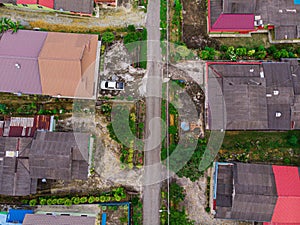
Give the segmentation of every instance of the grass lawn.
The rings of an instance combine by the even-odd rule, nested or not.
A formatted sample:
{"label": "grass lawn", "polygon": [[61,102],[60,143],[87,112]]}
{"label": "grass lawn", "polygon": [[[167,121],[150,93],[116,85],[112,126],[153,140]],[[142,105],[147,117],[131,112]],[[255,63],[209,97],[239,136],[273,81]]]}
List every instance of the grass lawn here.
{"label": "grass lawn", "polygon": [[220,43],[220,45],[223,45],[237,47],[242,46],[250,48],[254,48],[259,46],[262,45],[269,48],[270,44],[268,40],[268,35],[266,34],[252,34],[252,37],[241,37],[231,38],[233,37],[227,38],[223,38],[225,37],[219,38],[214,38],[217,39]]}
{"label": "grass lawn", "polygon": [[221,148],[218,154],[219,160],[220,161],[236,160],[244,162],[260,162],[276,164],[283,165],[295,165],[300,166],[300,142],[299,138],[300,136],[300,132],[298,129],[297,131],[275,132],[242,131],[227,131]]}

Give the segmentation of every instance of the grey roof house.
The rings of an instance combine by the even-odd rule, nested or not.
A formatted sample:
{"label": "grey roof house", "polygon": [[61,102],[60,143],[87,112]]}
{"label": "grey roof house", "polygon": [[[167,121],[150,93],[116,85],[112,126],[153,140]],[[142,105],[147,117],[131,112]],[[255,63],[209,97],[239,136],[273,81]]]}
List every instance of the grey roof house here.
{"label": "grey roof house", "polygon": [[[299,84],[300,78],[300,66],[297,60],[292,60],[283,62],[263,62],[223,63],[208,63],[207,80],[207,88],[208,96],[206,104],[207,110],[207,128],[212,130],[216,129],[233,130],[288,130],[300,128],[300,108],[299,104],[300,96]],[[221,111],[224,113],[218,117],[224,118],[224,124],[220,124],[216,118],[214,120],[212,111]],[[216,90],[220,89],[219,94]]]}
{"label": "grey roof house", "polygon": [[67,180],[77,179],[84,180],[88,178],[90,150],[89,147],[91,138],[89,134],[79,133],[49,132],[43,131],[37,131],[33,138],[0,137],[0,194],[7,195],[20,196],[32,194],[36,193],[37,187],[38,179]]}

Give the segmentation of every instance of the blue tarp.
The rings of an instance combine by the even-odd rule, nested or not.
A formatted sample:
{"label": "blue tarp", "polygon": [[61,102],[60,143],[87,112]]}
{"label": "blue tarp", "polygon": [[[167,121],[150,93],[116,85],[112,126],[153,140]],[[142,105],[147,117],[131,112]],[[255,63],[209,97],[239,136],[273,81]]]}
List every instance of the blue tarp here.
{"label": "blue tarp", "polygon": [[294,0],[294,4],[300,4],[300,0]]}
{"label": "blue tarp", "polygon": [[24,218],[26,214],[33,214],[33,210],[28,210],[10,209],[6,219],[6,222],[13,223],[23,223]]}
{"label": "blue tarp", "polygon": [[102,214],[101,225],[106,225],[106,222],[107,214],[105,213]]}

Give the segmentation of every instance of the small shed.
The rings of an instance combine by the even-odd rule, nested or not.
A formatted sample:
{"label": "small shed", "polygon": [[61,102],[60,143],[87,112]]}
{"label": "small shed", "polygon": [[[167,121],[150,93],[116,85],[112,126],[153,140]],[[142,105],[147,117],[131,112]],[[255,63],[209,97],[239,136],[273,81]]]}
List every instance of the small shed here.
{"label": "small shed", "polygon": [[23,221],[25,217],[26,214],[33,214],[33,210],[14,209],[10,209],[6,219],[6,222],[13,223],[23,223]]}

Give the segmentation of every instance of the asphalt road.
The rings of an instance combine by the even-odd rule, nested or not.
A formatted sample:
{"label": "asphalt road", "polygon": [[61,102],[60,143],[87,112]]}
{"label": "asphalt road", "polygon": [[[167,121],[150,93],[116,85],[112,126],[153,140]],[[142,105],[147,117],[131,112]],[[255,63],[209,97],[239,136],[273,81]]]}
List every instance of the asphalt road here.
{"label": "asphalt road", "polygon": [[161,97],[162,85],[161,62],[160,33],[160,0],[151,0],[148,2],[146,27],[148,32],[147,43],[147,69],[148,77],[146,87],[146,118],[145,125],[146,137],[144,151],[145,149],[144,173],[143,196],[143,225],[160,225],[160,200],[161,178],[161,165],[160,161],[161,143]]}

